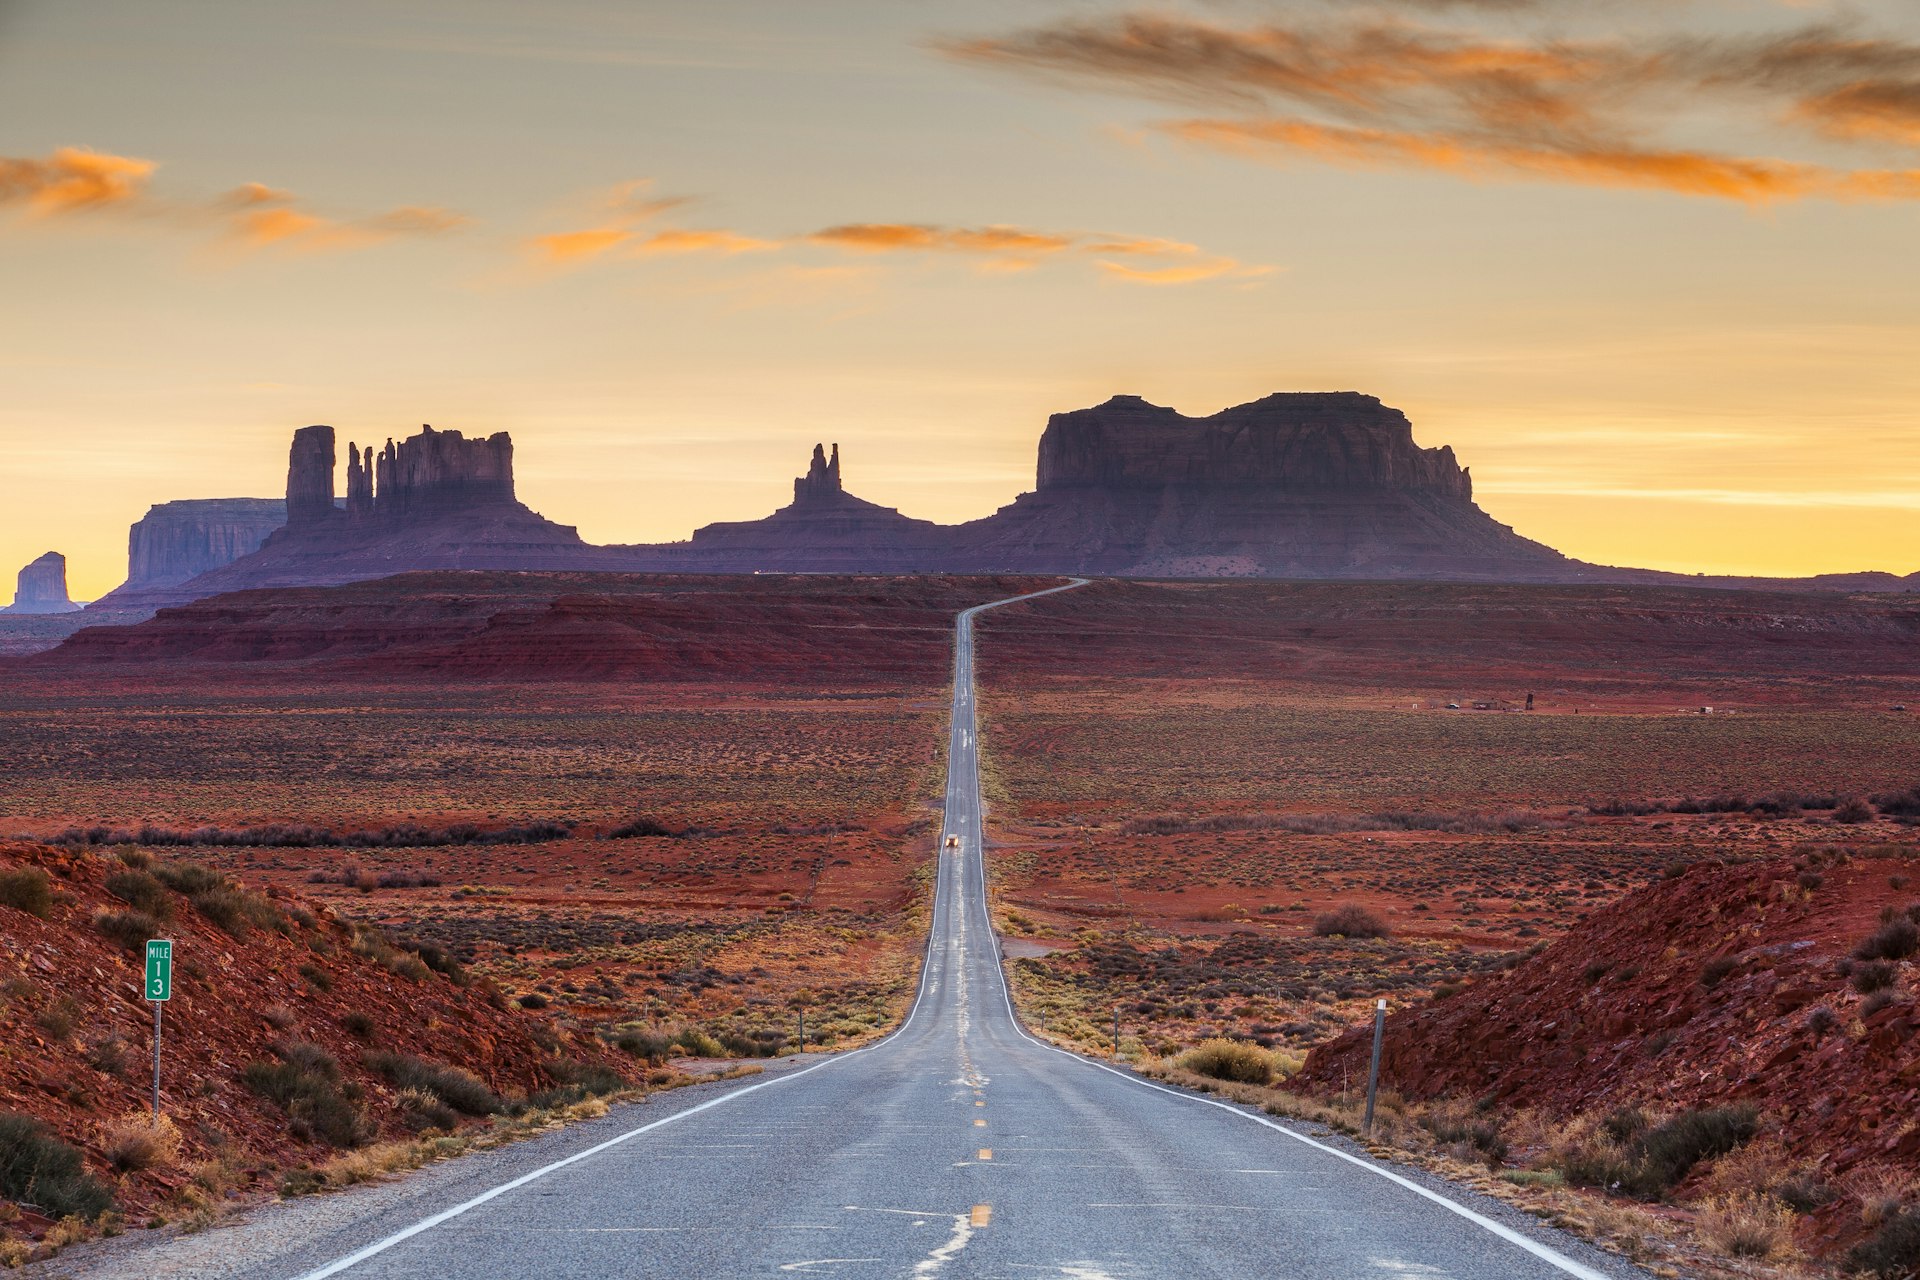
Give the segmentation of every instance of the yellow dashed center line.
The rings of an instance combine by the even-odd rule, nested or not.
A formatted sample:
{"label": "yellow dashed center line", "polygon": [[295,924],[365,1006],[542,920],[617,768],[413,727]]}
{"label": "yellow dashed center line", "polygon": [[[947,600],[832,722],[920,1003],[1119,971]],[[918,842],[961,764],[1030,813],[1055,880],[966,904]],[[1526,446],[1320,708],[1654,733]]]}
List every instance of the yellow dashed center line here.
{"label": "yellow dashed center line", "polygon": [[975,1228],[983,1228],[989,1225],[992,1210],[990,1205],[980,1204],[972,1207],[970,1215],[970,1225]]}
{"label": "yellow dashed center line", "polygon": [[976,1119],[973,1123],[975,1127],[985,1127],[987,1122],[983,1119]]}
{"label": "yellow dashed center line", "polygon": [[992,1158],[992,1150],[988,1148],[979,1149],[977,1158],[982,1161],[990,1161]]}

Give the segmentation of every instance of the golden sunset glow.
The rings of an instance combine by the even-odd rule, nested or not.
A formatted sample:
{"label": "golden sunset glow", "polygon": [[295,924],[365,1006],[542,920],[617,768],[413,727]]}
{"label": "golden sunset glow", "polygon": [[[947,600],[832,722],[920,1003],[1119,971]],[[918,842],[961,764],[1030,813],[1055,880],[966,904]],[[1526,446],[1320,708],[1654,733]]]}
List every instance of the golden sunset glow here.
{"label": "golden sunset glow", "polygon": [[356,0],[323,11],[222,1],[169,11],[121,0],[83,7],[32,1],[0,9],[0,265],[7,275],[0,573],[60,549],[78,598],[101,595],[124,576],[127,526],[158,501],[280,493],[291,429],[324,422],[362,443],[434,425],[513,434],[521,496],[594,542],[664,541],[780,506],[815,440],[840,441],[850,491],[915,516],[952,522],[987,515],[1033,484],[1034,447],[1048,416],[1127,392],[1198,415],[1279,390],[1363,390],[1409,413],[1421,444],[1453,446],[1492,516],[1581,559],[1687,571],[1794,575],[1920,564],[1920,17],[1906,0],[1447,4],[1412,0],[1047,4],[976,0],[933,8],[850,0],[817,5],[561,0],[538,8]]}

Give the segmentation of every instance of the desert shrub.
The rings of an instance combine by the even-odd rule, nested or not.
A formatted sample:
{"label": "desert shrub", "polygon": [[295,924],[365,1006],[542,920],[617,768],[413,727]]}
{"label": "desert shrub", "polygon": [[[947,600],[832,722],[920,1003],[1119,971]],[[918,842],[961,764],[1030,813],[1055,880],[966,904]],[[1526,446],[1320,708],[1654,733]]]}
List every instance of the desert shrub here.
{"label": "desert shrub", "polygon": [[402,1054],[386,1052],[368,1052],[363,1059],[369,1067],[400,1088],[418,1090],[432,1095],[453,1109],[469,1116],[493,1115],[504,1109],[501,1099],[483,1080],[458,1067]]}
{"label": "desert shrub", "polygon": [[142,950],[148,940],[157,936],[161,924],[152,916],[140,910],[115,911],[102,909],[95,912],[92,922],[94,929],[108,939],[131,950]]}
{"label": "desert shrub", "polygon": [[52,899],[50,878],[43,869],[36,867],[0,869],[0,905],[8,906],[39,918],[46,918],[51,911]]}
{"label": "desert shrub", "polygon": [[765,1029],[757,1029],[749,1032],[733,1030],[724,1031],[719,1037],[723,1048],[729,1056],[741,1058],[754,1057],[776,1057],[784,1046],[786,1037],[783,1033]]}
{"label": "desert shrub", "polygon": [[322,992],[330,991],[333,986],[333,979],[324,969],[310,963],[303,963],[298,968],[299,975],[316,989]]}
{"label": "desert shrub", "polygon": [[1896,973],[1892,965],[1884,961],[1872,961],[1854,966],[1850,976],[1851,984],[1858,993],[1865,995],[1888,989],[1894,984]]}
{"label": "desert shrub", "polygon": [[1421,1123],[1441,1143],[1469,1147],[1490,1165],[1497,1166],[1507,1155],[1508,1145],[1497,1123],[1468,1104],[1456,1101],[1442,1101],[1429,1108]]}
{"label": "desert shrub", "polygon": [[1594,1128],[1577,1127],[1554,1147],[1548,1160],[1573,1184],[1619,1190],[1642,1199],[1659,1199],[1701,1160],[1726,1154],[1752,1137],[1758,1128],[1758,1111],[1749,1105],[1738,1104],[1727,1107],[1684,1112],[1657,1126],[1640,1108],[1619,1108]]}
{"label": "desert shrub", "polygon": [[58,1139],[40,1120],[19,1113],[0,1112],[0,1197],[31,1205],[54,1217],[76,1216],[92,1222],[112,1206],[112,1196],[105,1186],[85,1172],[81,1151]]}
{"label": "desert shrub", "polygon": [[1875,815],[1875,809],[1866,802],[1856,797],[1846,799],[1834,808],[1831,819],[1837,823],[1852,825],[1871,821]]}
{"label": "desert shrub", "polygon": [[623,839],[653,837],[678,838],[683,834],[650,817],[639,816],[608,831],[605,837],[609,839]]}
{"label": "desert shrub", "polygon": [[1663,1191],[1681,1180],[1700,1160],[1724,1155],[1751,1138],[1758,1130],[1758,1110],[1750,1104],[1735,1104],[1730,1106],[1684,1112],[1647,1133],[1641,1143],[1646,1181],[1657,1184],[1656,1190]]}
{"label": "desert shrub", "polygon": [[353,949],[399,975],[420,981],[430,978],[433,972],[419,955],[399,947],[380,929],[370,926],[357,926],[354,932]]}
{"label": "desert shrub", "polygon": [[163,1115],[156,1120],[148,1111],[133,1111],[105,1124],[101,1129],[100,1144],[103,1157],[114,1171],[123,1174],[174,1165],[180,1157],[181,1135],[171,1119]]}
{"label": "desert shrub", "polygon": [[631,1056],[653,1062],[662,1061],[672,1052],[673,1038],[662,1030],[630,1028],[617,1034],[613,1040],[615,1046]]}
{"label": "desert shrub", "polygon": [[1711,988],[1716,986],[1739,967],[1738,960],[1730,956],[1718,956],[1707,962],[1702,971],[1700,980],[1703,986]]}
{"label": "desert shrub", "polygon": [[164,920],[170,917],[172,910],[172,898],[165,887],[157,878],[143,870],[130,868],[110,873],[105,879],[105,889],[110,895],[157,919]]}
{"label": "desert shrub", "polygon": [[1838,1023],[1838,1017],[1830,1006],[1820,1005],[1810,1010],[1806,1017],[1805,1025],[1815,1036],[1823,1036],[1832,1031]]}
{"label": "desert shrub", "polygon": [[1358,904],[1345,904],[1318,916],[1313,923],[1313,933],[1317,936],[1340,936],[1350,938],[1386,938],[1392,932],[1383,920]]}
{"label": "desert shrub", "polygon": [[1920,1271],[1920,1208],[1908,1208],[1895,1213],[1886,1219],[1874,1235],[1851,1250],[1846,1257],[1846,1266],[1850,1271],[1859,1272],[1884,1280],[1905,1280]]}
{"label": "desert shrub", "polygon": [[1864,960],[1902,960],[1920,951],[1920,926],[1905,916],[1897,916],[1886,922],[1873,934],[1859,944],[1854,953],[1857,958]]}
{"label": "desert shrub", "polygon": [[304,1041],[281,1041],[275,1047],[279,1062],[255,1061],[241,1071],[241,1082],[250,1090],[276,1103],[289,1116],[291,1132],[301,1139],[317,1139],[337,1148],[359,1147],[373,1136],[373,1129],[351,1088],[342,1084],[338,1062],[320,1046]]}
{"label": "desert shrub", "polygon": [[1796,882],[1800,888],[1810,891],[1820,888],[1824,883],[1824,876],[1814,871],[1808,870],[1800,872],[1796,878]]}
{"label": "desert shrub", "polygon": [[1251,1043],[1220,1038],[1205,1041],[1179,1058],[1176,1064],[1186,1070],[1215,1079],[1262,1085],[1270,1083],[1274,1074],[1274,1061],[1268,1051]]}
{"label": "desert shrub", "polygon": [[290,1029],[297,1020],[294,1011],[284,1004],[276,1003],[262,1008],[261,1017],[274,1029],[284,1031]]}
{"label": "desert shrub", "polygon": [[1710,1199],[1697,1215],[1696,1229],[1709,1244],[1726,1256],[1762,1259],[1784,1256],[1792,1250],[1793,1210],[1776,1198],[1762,1193],[1744,1192]]}
{"label": "desert shrub", "polygon": [[90,1067],[105,1074],[117,1076],[126,1069],[128,1062],[128,1043],[117,1034],[108,1034],[87,1042],[83,1056]]}
{"label": "desert shrub", "polygon": [[465,968],[441,947],[409,938],[395,939],[397,947],[414,954],[428,969],[451,979],[457,985],[466,986],[470,980]]}
{"label": "desert shrub", "polygon": [[538,1011],[547,1008],[550,1003],[548,997],[539,992],[529,992],[519,996],[516,1002],[522,1010]]}
{"label": "desert shrub", "polygon": [[153,874],[168,887],[180,893],[191,895],[222,886],[225,882],[225,878],[211,869],[195,863],[162,863],[154,867]]}
{"label": "desert shrub", "polygon": [[371,1038],[377,1028],[372,1016],[360,1011],[352,1011],[343,1015],[340,1020],[340,1024],[345,1031],[357,1038],[363,1040]]}
{"label": "desert shrub", "polygon": [[681,1048],[687,1056],[709,1058],[718,1058],[726,1056],[726,1049],[716,1038],[696,1027],[682,1027],[673,1038],[673,1043]]}
{"label": "desert shrub", "polygon": [[1894,990],[1880,990],[1863,999],[1859,1012],[1863,1018],[1868,1018],[1897,1001],[1898,995]]}
{"label": "desert shrub", "polygon": [[403,1123],[414,1132],[430,1129],[450,1131],[457,1127],[460,1116],[436,1095],[428,1091],[414,1088],[402,1088],[396,1093],[395,1104],[400,1111]]}
{"label": "desert shrub", "polygon": [[1920,785],[1906,791],[1876,795],[1871,798],[1882,814],[1891,817],[1913,817],[1920,816]]}
{"label": "desert shrub", "polygon": [[583,1063],[565,1058],[556,1058],[548,1064],[548,1072],[557,1082],[554,1087],[536,1093],[527,1100],[529,1105],[540,1108],[563,1106],[589,1098],[614,1093],[627,1087],[627,1082],[615,1072],[597,1064]]}

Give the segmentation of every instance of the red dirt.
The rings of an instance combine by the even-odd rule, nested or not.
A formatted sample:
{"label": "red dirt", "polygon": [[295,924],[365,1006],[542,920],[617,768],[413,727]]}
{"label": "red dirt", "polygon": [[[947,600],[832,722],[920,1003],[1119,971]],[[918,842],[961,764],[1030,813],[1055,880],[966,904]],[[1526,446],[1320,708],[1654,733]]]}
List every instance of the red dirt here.
{"label": "red dirt", "polygon": [[1709,692],[1747,702],[1866,698],[1913,701],[1913,654],[1920,641],[1920,605],[1908,596],[1658,587],[1326,582],[1170,583],[1106,581],[998,611],[982,620],[980,670],[989,683],[1148,677],[1319,686],[1352,692],[1381,690],[1438,699],[1497,700],[1516,708],[1529,690],[1608,697],[1630,692],[1685,699]]}
{"label": "red dirt", "polygon": [[[43,868],[52,881],[53,905],[46,919],[0,904],[0,926],[7,940],[0,991],[0,1109],[31,1114],[86,1153],[89,1170],[111,1186],[121,1211],[137,1219],[186,1186],[196,1162],[225,1158],[243,1163],[238,1189],[273,1187],[276,1170],[327,1157],[331,1148],[295,1137],[285,1112],[243,1086],[238,1075],[250,1062],[275,1061],[274,1042],[292,1039],[318,1044],[339,1061],[343,1083],[358,1087],[378,1138],[406,1135],[393,1086],[362,1063],[369,1047],[424,1054],[473,1072],[503,1096],[521,1096],[553,1086],[556,1057],[611,1066],[614,1061],[595,1040],[559,1031],[547,1018],[508,1007],[485,981],[462,986],[442,974],[405,977],[353,948],[353,932],[328,908],[309,906],[282,890],[269,890],[271,904],[290,916],[285,932],[254,925],[238,938],[218,928],[183,896],[169,892],[171,916],[160,931],[174,940],[175,987],[166,1011],[161,1104],[185,1138],[179,1163],[117,1178],[104,1166],[100,1126],[150,1105],[151,1007],[144,998],[141,954],[104,936],[93,924],[97,911],[128,909],[104,888],[108,874],[125,868],[114,856],[0,843],[0,870]],[[374,1030],[359,1039],[341,1025],[349,1013],[371,1017]]]}
{"label": "red dirt", "polygon": [[953,614],[966,606],[1058,583],[1056,578],[882,578],[753,575],[686,577],[605,574],[436,572],[340,586],[243,591],[165,610],[137,626],[84,630],[56,649],[13,663],[19,674],[180,672],[301,670],[357,679],[495,681],[730,681],[813,682],[832,687],[906,680],[938,684],[949,664]]}
{"label": "red dirt", "polygon": [[[1920,900],[1920,856],[1863,856],[1828,866],[1816,858],[1700,867],[1627,895],[1509,972],[1481,978],[1454,996],[1389,1016],[1381,1080],[1410,1097],[1492,1098],[1505,1107],[1534,1106],[1562,1115],[1636,1104],[1675,1110],[1751,1098],[1776,1124],[1789,1150],[1839,1173],[1861,1164],[1885,1164],[1920,1173],[1920,1017],[1914,1002],[1915,961],[1898,962],[1894,998],[1870,1014],[1842,971],[1857,945],[1878,927],[1884,907],[1903,911]],[[1328,1093],[1365,1074],[1372,1031],[1362,1026],[1314,1050],[1295,1084]],[[1837,1016],[1826,1031],[1809,1024],[1818,1006]]]}

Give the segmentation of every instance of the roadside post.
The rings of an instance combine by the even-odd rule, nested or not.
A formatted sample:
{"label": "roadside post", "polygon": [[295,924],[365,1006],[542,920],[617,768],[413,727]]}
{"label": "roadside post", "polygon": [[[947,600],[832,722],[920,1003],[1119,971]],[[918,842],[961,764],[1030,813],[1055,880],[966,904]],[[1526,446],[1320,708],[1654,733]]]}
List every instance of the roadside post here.
{"label": "roadside post", "polygon": [[1362,1133],[1370,1137],[1373,1123],[1382,1053],[1385,1014],[1388,1001],[1384,998],[1378,998],[1375,1010],[1374,1029],[1365,1113]]}
{"label": "roadside post", "polygon": [[152,1108],[154,1125],[158,1126],[160,1115],[160,1082],[162,1051],[163,1010],[165,1002],[170,999],[172,980],[172,941],[165,939],[155,939],[147,941],[145,955],[145,995],[154,1009]]}
{"label": "roadside post", "polygon": [[805,1021],[805,1009],[802,1005],[798,1010],[798,1044],[799,1052],[804,1053],[806,1044]]}
{"label": "roadside post", "polygon": [[1118,1061],[1120,1054],[1120,1013],[1119,1006],[1115,1005],[1113,1012],[1113,1058]]}

